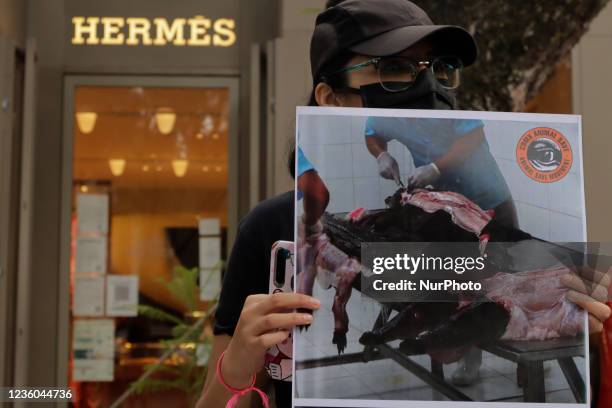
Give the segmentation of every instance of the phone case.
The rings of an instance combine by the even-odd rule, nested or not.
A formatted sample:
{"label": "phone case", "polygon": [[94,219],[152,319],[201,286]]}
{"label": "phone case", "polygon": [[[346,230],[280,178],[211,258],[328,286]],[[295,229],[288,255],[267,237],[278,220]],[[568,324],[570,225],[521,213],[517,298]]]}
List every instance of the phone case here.
{"label": "phone case", "polygon": [[[271,254],[270,269],[269,292],[271,294],[282,292],[294,292],[294,243],[289,241],[276,241],[272,247]],[[264,365],[266,370],[271,378],[275,380],[292,381],[292,362],[293,348],[292,333],[283,343],[282,343],[267,350]]]}

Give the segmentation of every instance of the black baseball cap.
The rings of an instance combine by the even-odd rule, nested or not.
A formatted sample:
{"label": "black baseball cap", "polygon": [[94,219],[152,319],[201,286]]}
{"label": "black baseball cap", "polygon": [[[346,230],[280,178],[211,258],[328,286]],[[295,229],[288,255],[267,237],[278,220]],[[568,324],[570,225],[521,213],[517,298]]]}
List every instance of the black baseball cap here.
{"label": "black baseball cap", "polygon": [[319,80],[324,72],[327,64],[336,57],[346,52],[378,57],[393,55],[404,50],[426,38],[432,40],[439,51],[459,57],[465,67],[475,63],[478,52],[476,42],[470,33],[461,27],[445,25],[435,25],[426,13],[415,4],[407,0],[345,0],[337,5],[329,8],[318,15],[311,43],[310,59],[314,82]]}

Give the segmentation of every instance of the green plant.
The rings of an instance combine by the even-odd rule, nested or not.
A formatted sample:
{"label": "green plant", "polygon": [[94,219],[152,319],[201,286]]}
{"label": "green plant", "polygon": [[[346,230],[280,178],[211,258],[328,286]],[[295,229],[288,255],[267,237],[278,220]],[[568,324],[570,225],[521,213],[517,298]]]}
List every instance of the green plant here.
{"label": "green plant", "polygon": [[[204,336],[204,325],[209,321],[216,306],[218,294],[204,311],[197,310],[199,288],[197,282],[199,272],[198,268],[189,269],[179,266],[174,269],[170,281],[160,281],[170,292],[174,298],[186,308],[185,318],[180,318],[150,305],[139,305],[138,310],[139,315],[155,320],[173,324],[172,333],[172,338],[161,341],[164,352],[157,362],[146,366],[143,375],[131,384],[124,394],[112,406],[119,406],[129,395],[170,390],[177,390],[184,392],[192,405],[197,400],[204,383],[206,371],[206,364],[212,345],[212,336]],[[220,270],[223,264],[219,263],[214,269]],[[193,317],[196,313],[201,315],[194,321]],[[200,283],[205,287],[209,281]],[[152,374],[161,374],[154,378]],[[213,273],[208,276],[219,276]]]}

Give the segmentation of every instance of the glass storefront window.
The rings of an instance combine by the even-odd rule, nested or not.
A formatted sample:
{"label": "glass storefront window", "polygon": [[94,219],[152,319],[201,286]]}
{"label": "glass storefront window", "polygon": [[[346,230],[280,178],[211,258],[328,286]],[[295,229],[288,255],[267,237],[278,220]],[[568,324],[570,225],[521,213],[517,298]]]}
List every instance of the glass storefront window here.
{"label": "glass storefront window", "polygon": [[[158,360],[170,342],[177,338],[177,321],[189,323],[210,306],[219,289],[221,280],[220,260],[225,258],[229,201],[228,188],[229,88],[181,88],[76,86],[74,94],[73,162],[70,279],[70,383],[75,391],[77,407],[108,406],[151,364]],[[184,389],[160,386],[158,393],[133,396],[130,401],[147,401],[145,406],[179,406],[188,400]],[[161,370],[156,379],[168,384],[175,380],[178,370]],[[166,362],[171,366],[179,366],[184,362],[179,351]],[[187,342],[178,348],[183,352],[193,354],[196,344]],[[195,277],[200,289],[192,288],[190,277]],[[167,314],[166,318],[150,318],[156,313]]]}

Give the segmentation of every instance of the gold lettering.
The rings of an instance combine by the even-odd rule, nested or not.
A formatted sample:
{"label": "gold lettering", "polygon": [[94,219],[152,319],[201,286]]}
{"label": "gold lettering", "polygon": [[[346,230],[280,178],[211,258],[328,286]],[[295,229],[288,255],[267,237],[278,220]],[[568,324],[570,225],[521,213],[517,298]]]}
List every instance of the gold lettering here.
{"label": "gold lettering", "polygon": [[213,45],[223,47],[228,47],[232,45],[236,42],[235,23],[234,19],[228,19],[222,18],[215,21],[214,26]]}
{"label": "gold lettering", "polygon": [[184,32],[184,26],[187,20],[183,18],[174,19],[171,26],[168,25],[168,21],[163,18],[155,18],[154,23],[156,26],[156,37],[152,44],[161,46],[166,44],[171,41],[173,45],[180,46],[185,45]]}
{"label": "gold lettering", "polygon": [[211,20],[207,19],[202,16],[196,16],[193,18],[188,20],[190,27],[190,37],[188,41],[188,45],[193,46],[210,46],[211,42],[211,36],[207,34],[207,30],[211,28]]}
{"label": "gold lettering", "polygon": [[[83,17],[73,17],[72,22],[74,26],[74,34],[72,40],[72,44],[98,44],[99,40],[97,34],[97,26],[99,21],[99,17],[89,17],[86,19]],[[85,33],[88,36],[86,42],[83,37]],[[84,24],[85,20],[87,21],[88,25]]]}
{"label": "gold lettering", "polygon": [[118,17],[103,17],[101,21],[103,28],[103,36],[100,44],[107,45],[119,45],[123,44],[124,40],[124,34],[120,33],[120,29],[124,26],[124,18]]}
{"label": "gold lettering", "polygon": [[[78,16],[72,17],[73,31],[72,44],[105,45],[152,45],[161,46],[169,44],[177,46],[202,46],[229,47],[235,44],[237,40],[235,19],[221,18],[215,21],[198,14],[190,19],[176,18],[170,22],[164,18],[155,18],[151,20],[139,17],[88,17]],[[101,25],[101,39],[98,35],[98,25]],[[189,27],[189,35],[185,32],[187,23]]]}
{"label": "gold lettering", "polygon": [[142,39],[142,45],[151,45],[152,41],[150,36],[150,32],[151,24],[149,20],[145,18],[126,18],[129,32],[127,41],[125,43],[128,45],[138,45],[139,43],[138,37],[140,36]]}

